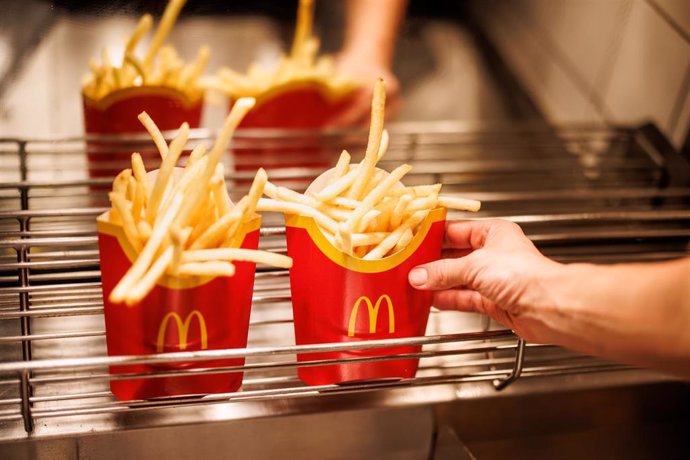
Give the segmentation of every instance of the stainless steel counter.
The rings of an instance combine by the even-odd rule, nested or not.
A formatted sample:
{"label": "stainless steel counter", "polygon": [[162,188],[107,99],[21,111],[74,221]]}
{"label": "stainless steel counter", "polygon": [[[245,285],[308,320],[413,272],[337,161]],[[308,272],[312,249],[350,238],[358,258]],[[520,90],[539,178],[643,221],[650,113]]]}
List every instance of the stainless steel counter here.
{"label": "stainless steel counter", "polygon": [[[410,380],[307,387],[296,378],[295,354],[308,351],[294,346],[287,272],[260,267],[256,283],[248,349],[224,352],[248,355],[244,385],[240,393],[148,401],[117,402],[109,391],[100,283],[94,219],[108,204],[101,186],[111,180],[89,178],[81,127],[78,82],[88,57],[123,35],[134,22],[129,18],[92,19],[58,16],[2,94],[0,153],[0,458],[106,458],[163,455],[173,458],[247,458],[288,456],[294,458],[431,458],[432,453],[470,454],[461,444],[500,456],[512,432],[538,444],[542,428],[575,416],[578,408],[564,404],[573,394],[585,394],[591,406],[606,398],[621,424],[643,431],[640,414],[625,410],[631,400],[674,416],[669,423],[688,423],[654,392],[687,401],[687,388],[657,374],[583,356],[556,347],[527,344],[521,354],[517,337],[477,315],[433,311],[425,337],[412,339],[424,344],[418,376]],[[548,127],[533,113],[523,113],[535,123],[515,122],[516,110],[474,36],[466,28],[430,21],[412,38],[435,62],[404,88],[405,105],[397,124],[391,126],[391,146],[384,167],[404,161],[414,165],[409,183],[443,182],[445,191],[483,200],[481,217],[496,216],[519,222],[543,252],[564,262],[580,261],[611,262],[664,260],[688,255],[690,186],[688,168],[654,128],[583,126]],[[241,23],[222,18],[193,18],[180,22],[172,38],[186,53],[207,42],[216,50],[212,68],[226,58],[241,69],[256,55],[272,58],[281,45],[271,22]],[[562,414],[549,412],[521,432],[499,423],[495,413],[514,410],[512,421],[541,404],[564,405]],[[326,146],[332,161],[343,146],[360,155],[366,136],[352,132],[311,134]],[[258,142],[298,143],[304,137],[268,132],[244,132],[235,140],[234,149],[250,148]],[[298,189],[321,171],[314,168],[277,168],[270,176]],[[281,216],[266,215],[262,247],[284,252]],[[233,196],[245,193],[247,174],[236,169],[242,159],[229,153],[224,159]],[[225,112],[221,106],[208,108],[204,126],[213,130]],[[675,438],[658,435],[656,439],[683,453]],[[608,408],[590,408],[592,427]],[[519,378],[499,392],[495,385],[519,373]],[[196,131],[194,139],[208,143],[212,131]],[[177,358],[202,360],[209,352],[195,352]],[[136,149],[141,141],[127,141],[127,149]],[[484,429],[469,430],[468,419]]]}
{"label": "stainless steel counter", "polygon": [[[2,436],[3,440],[53,440],[72,436],[77,446],[93,445],[84,436],[105,436],[116,444],[120,430],[171,428],[242,420],[249,424],[264,418],[313,414],[310,422],[323,427],[329,413],[390,409],[391,421],[378,426],[392,428],[401,410],[428,412],[434,405],[471,400],[617,388],[638,388],[651,384],[662,390],[669,380],[663,376],[589,358],[554,347],[529,344],[519,355],[516,337],[476,315],[447,312],[433,312],[426,337],[411,340],[424,345],[420,370],[416,379],[307,387],[295,377],[295,354],[308,352],[309,348],[293,346],[288,273],[261,267],[257,276],[248,349],[123,359],[128,362],[247,355],[242,392],[207,396],[201,399],[174,398],[152,401],[117,402],[108,391],[108,366],[120,358],[106,358],[93,218],[106,207],[105,191],[92,188],[110,179],[88,179],[83,139],[5,142],[2,173],[15,178],[0,184],[2,200],[0,258],[0,345],[4,361],[0,366]],[[688,254],[687,205],[690,195],[687,169],[678,168],[678,157],[653,127],[635,129],[587,127],[481,126],[454,123],[398,124],[392,131],[392,142],[384,167],[404,161],[414,166],[409,183],[443,182],[446,192],[482,199],[485,207],[478,217],[499,216],[518,222],[545,253],[560,260],[609,262],[668,259]],[[363,133],[320,135],[333,160],[344,144],[359,152],[366,139]],[[271,176],[299,189],[320,172],[315,168],[272,169]],[[261,245],[272,251],[284,251],[281,217],[268,214]],[[236,139],[234,150],[266,142],[295,143],[295,135],[244,132]],[[245,193],[247,173],[233,171],[239,159],[228,153],[229,181],[233,195]],[[520,377],[502,392],[495,385],[514,374],[518,365]],[[61,169],[44,160],[59,157]],[[194,138],[203,141],[209,133],[197,132]],[[383,346],[386,342],[364,343],[360,346]],[[327,344],[326,348],[354,346]]]}

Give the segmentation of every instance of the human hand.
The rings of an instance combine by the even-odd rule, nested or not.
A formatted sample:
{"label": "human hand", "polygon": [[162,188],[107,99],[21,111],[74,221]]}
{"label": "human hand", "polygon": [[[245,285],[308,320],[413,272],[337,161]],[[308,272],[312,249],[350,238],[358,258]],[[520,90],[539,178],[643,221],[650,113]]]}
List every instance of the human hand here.
{"label": "human hand", "polygon": [[449,222],[446,227],[446,258],[416,267],[409,273],[409,281],[414,288],[433,290],[435,307],[486,314],[510,328],[526,340],[538,343],[550,343],[607,359],[655,369],[684,377],[690,378],[690,288],[687,282],[690,271],[690,258],[663,262],[609,265],[575,264],[563,265],[544,257],[525,236],[518,225],[499,220]]}
{"label": "human hand", "polygon": [[485,314],[507,326],[528,341],[543,343],[557,341],[557,334],[548,324],[548,315],[555,307],[549,288],[549,281],[563,266],[542,255],[516,224],[500,220],[479,221],[456,221],[448,223],[446,229],[444,258],[415,268],[409,273],[409,281],[414,288],[434,290],[434,306],[441,309],[452,309]]}
{"label": "human hand", "polygon": [[399,111],[401,103],[400,96],[400,86],[397,78],[386,64],[374,56],[367,56],[360,52],[350,51],[344,51],[337,59],[336,64],[339,71],[360,83],[361,87],[357,92],[353,101],[346,111],[333,119],[329,125],[340,127],[367,126],[370,120],[371,110],[371,102],[375,82],[380,78],[384,80],[386,91],[386,118],[393,117]]}

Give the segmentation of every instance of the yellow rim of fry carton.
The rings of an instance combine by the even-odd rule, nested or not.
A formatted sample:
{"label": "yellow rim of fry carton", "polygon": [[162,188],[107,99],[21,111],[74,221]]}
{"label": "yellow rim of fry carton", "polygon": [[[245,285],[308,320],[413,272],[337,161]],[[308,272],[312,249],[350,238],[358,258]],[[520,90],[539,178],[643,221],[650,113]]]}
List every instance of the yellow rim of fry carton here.
{"label": "yellow rim of fry carton", "polygon": [[[332,103],[337,102],[357,92],[359,88],[354,86],[341,88],[336,88],[319,78],[306,77],[308,78],[292,80],[269,88],[268,90],[252,95],[257,101],[257,107],[264,101],[269,100],[275,96],[284,93],[306,89],[313,89],[322,96],[328,102]],[[230,95],[235,99],[247,95],[240,93]]]}
{"label": "yellow rim of fry carton", "polygon": [[413,254],[419,247],[426,237],[432,225],[437,222],[445,220],[448,209],[440,206],[430,212],[411,241],[403,250],[382,259],[367,260],[351,256],[339,250],[326,238],[313,218],[294,214],[285,214],[286,226],[301,228],[305,229],[314,243],[333,262],[349,270],[365,273],[375,273],[387,271],[397,266]]}
{"label": "yellow rim of fry carton", "polygon": [[202,93],[197,98],[190,98],[189,95],[175,88],[160,86],[139,86],[137,87],[129,87],[120,89],[113,91],[103,98],[96,100],[89,97],[85,94],[83,96],[88,103],[100,110],[104,110],[119,101],[134,97],[151,96],[164,96],[178,100],[184,108],[190,108],[198,103],[202,98]]}
{"label": "yellow rim of fry carton", "polygon": [[[117,238],[119,244],[129,261],[133,263],[137,257],[137,253],[127,238],[121,225],[110,222],[109,210],[97,218],[97,229],[99,233],[109,235]],[[157,284],[174,289],[185,289],[200,286],[209,282],[217,277],[211,276],[204,276],[176,277],[164,275]],[[261,216],[257,216],[252,219],[243,223],[237,233],[243,237],[239,240],[239,246],[248,234],[259,229],[261,224]]]}

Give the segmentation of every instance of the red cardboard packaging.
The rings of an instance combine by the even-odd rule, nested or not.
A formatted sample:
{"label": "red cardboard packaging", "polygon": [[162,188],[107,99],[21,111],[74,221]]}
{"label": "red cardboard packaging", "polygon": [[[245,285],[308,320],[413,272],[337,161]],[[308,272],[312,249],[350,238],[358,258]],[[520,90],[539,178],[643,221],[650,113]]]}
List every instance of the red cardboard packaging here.
{"label": "red cardboard packaging", "polygon": [[[286,130],[316,130],[329,126],[333,120],[349,109],[357,94],[357,89],[343,93],[334,93],[324,83],[317,81],[298,81],[279,86],[258,97],[256,105],[242,121],[241,128],[268,128]],[[330,165],[331,158],[327,150],[316,136],[313,140],[308,136],[304,136],[302,145],[290,147],[283,145],[271,147],[261,140],[255,147],[233,149],[237,171],[254,171],[260,166],[268,171],[278,168],[317,168],[322,170]]]}
{"label": "red cardboard packaging", "polygon": [[[109,211],[97,219],[102,279],[107,348],[108,356],[143,355],[170,352],[246,348],[256,264],[248,262],[235,262],[236,272],[233,277],[174,277],[165,275],[145,298],[136,305],[114,304],[109,301],[111,291],[131,266],[136,254],[124,235],[122,227],[109,221]],[[177,395],[193,395],[232,392],[240,388],[243,376],[242,372],[191,374],[187,376],[149,377],[111,380],[111,390],[119,400],[145,399]],[[175,363],[160,365],[137,365],[113,366],[110,370],[112,375],[234,366],[244,365],[244,358],[233,359]],[[240,247],[250,249],[258,248],[260,216],[244,224],[240,231],[244,236]]]}
{"label": "red cardboard packaging", "polygon": [[319,81],[313,80],[309,81],[297,81],[278,86],[259,96],[255,107],[244,119],[241,126],[249,128],[313,129],[326,127],[332,123],[334,119],[347,111],[355,98],[358,90],[352,90],[344,93],[331,91],[325,84]]}
{"label": "red cardboard packaging", "polygon": [[[313,218],[297,215],[285,215],[288,256],[293,258],[294,264],[290,274],[296,343],[301,345],[424,336],[432,299],[432,292],[416,290],[409,285],[407,275],[413,267],[440,258],[445,225],[446,208],[435,208],[428,216],[409,245],[399,252],[380,260],[364,260],[341,252],[324,236]],[[411,358],[304,367],[299,367],[298,374],[301,380],[310,385],[318,385],[390,378],[398,379],[415,377],[419,359]],[[297,357],[300,362],[330,359],[367,358],[420,352],[421,346],[407,346],[382,349],[302,354]],[[310,188],[317,186],[329,172],[327,171],[314,182]]]}
{"label": "red cardboard packaging", "polygon": [[[203,103],[203,97],[192,100],[184,93],[173,88],[144,86],[118,89],[97,102],[83,95],[83,106],[85,131],[87,135],[114,135],[128,133],[146,132],[137,117],[142,111],[146,111],[162,131],[177,129],[185,121],[193,128],[199,128]],[[90,140],[87,143],[87,157],[89,174],[91,178],[113,177],[127,166],[132,149],[123,149],[122,143],[116,143],[104,141]],[[154,150],[141,152],[145,162],[152,167],[157,167],[160,155]]]}

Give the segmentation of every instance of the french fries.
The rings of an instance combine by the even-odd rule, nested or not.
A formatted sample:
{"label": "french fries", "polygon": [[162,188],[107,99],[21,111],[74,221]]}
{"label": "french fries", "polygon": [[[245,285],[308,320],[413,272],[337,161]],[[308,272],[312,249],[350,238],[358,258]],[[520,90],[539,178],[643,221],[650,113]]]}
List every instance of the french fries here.
{"label": "french fries", "polygon": [[[147,173],[139,153],[132,154],[132,168],[122,172],[115,179],[110,197],[112,208],[110,212],[111,222],[122,226],[125,237],[138,255],[131,267],[111,292],[109,301],[131,305],[141,301],[164,275],[181,277],[196,276],[232,276],[236,270],[232,261],[250,261],[285,268],[291,267],[293,259],[276,253],[238,248],[243,236],[239,231],[244,223],[254,218],[257,205],[267,183],[267,177],[264,169],[259,169],[253,182],[249,194],[234,205],[227,193],[221,156],[241,119],[254,105],[254,99],[241,99],[233,108],[212,149],[207,154],[204,148],[195,148],[195,161],[183,168],[175,166],[187,142],[188,126],[184,123],[170,144],[158,145],[161,153],[166,152],[155,178]],[[153,135],[158,127],[143,113],[140,120],[150,124],[149,130],[157,143],[162,142]]]}
{"label": "french fries", "polygon": [[224,67],[219,70],[217,76],[205,80],[204,85],[208,88],[227,94],[232,98],[247,97],[253,97],[257,98],[275,88],[298,82],[317,82],[328,88],[329,92],[337,96],[347,94],[358,87],[358,83],[349,77],[338,72],[332,57],[328,56],[317,56],[320,48],[319,40],[313,34],[313,16],[314,0],[300,0],[297,17],[297,22],[292,46],[289,54],[281,56],[276,68],[266,68],[258,64],[251,64],[244,75]]}
{"label": "french fries", "polygon": [[200,49],[196,57],[192,62],[186,63],[179,58],[175,49],[164,44],[186,0],[170,0],[143,58],[138,58],[134,53],[139,43],[153,28],[153,17],[148,14],[142,16],[131,36],[127,39],[120,67],[114,65],[106,50],[102,49],[100,65],[95,59],[89,62],[90,73],[85,78],[82,88],[83,94],[93,100],[99,100],[119,89],[144,86],[160,86],[173,88],[187,95],[190,100],[198,100],[204,92],[200,84],[201,75],[207,66],[210,54],[209,48],[205,46]]}
{"label": "french fries", "polygon": [[326,238],[341,252],[366,260],[375,260],[390,256],[402,250],[410,244],[431,211],[436,208],[443,207],[472,212],[478,211],[482,205],[479,201],[440,194],[441,184],[407,187],[402,184],[401,179],[413,169],[410,165],[402,164],[389,173],[376,165],[387,149],[389,137],[384,129],[385,89],[383,81],[379,79],[374,88],[370,131],[364,159],[358,164],[351,164],[349,153],[344,151],[335,167],[323,175],[303,194],[267,183],[264,192],[269,198],[258,200],[258,210],[303,215],[313,218]]}

